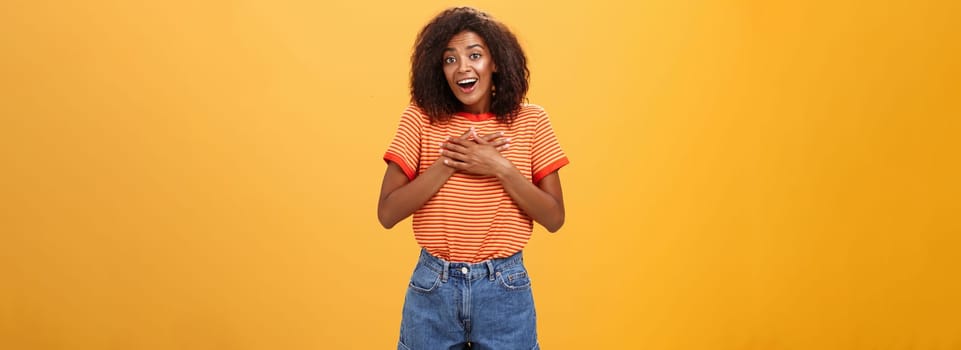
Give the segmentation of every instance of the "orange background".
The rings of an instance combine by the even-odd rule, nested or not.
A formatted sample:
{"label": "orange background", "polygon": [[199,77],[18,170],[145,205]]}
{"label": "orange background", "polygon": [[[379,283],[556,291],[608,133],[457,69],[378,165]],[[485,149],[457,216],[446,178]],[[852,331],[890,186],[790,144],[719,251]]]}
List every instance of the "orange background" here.
{"label": "orange background", "polygon": [[[547,349],[961,349],[961,203],[961,84],[961,3],[954,1],[706,1],[474,2],[511,26],[527,49],[533,74],[530,101],[546,107],[572,164],[561,171],[568,209],[566,226],[555,236],[538,227],[526,251],[537,303],[541,344]],[[410,49],[417,31],[449,2],[178,1],[13,1],[0,6],[0,349],[390,349],[396,346],[403,295],[418,252],[407,221],[389,232],[378,225],[374,210],[385,165],[381,158],[406,104]]]}

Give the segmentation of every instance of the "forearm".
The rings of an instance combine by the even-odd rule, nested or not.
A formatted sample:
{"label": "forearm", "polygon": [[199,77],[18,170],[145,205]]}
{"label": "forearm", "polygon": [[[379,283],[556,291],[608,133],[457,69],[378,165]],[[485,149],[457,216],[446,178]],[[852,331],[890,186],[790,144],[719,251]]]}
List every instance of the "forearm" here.
{"label": "forearm", "polygon": [[383,191],[378,206],[378,219],[385,228],[390,228],[409,216],[421,207],[438,191],[455,171],[438,161],[413,180],[398,186],[389,184],[386,175],[384,187],[394,187],[388,191]]}
{"label": "forearm", "polygon": [[[548,192],[529,181],[513,165],[506,167],[496,175],[507,192],[522,210],[534,220],[542,225],[550,232],[556,232],[564,224],[565,212],[562,198],[560,193],[554,194]],[[552,174],[551,181],[557,181],[556,174]],[[556,191],[560,191],[559,182]]]}

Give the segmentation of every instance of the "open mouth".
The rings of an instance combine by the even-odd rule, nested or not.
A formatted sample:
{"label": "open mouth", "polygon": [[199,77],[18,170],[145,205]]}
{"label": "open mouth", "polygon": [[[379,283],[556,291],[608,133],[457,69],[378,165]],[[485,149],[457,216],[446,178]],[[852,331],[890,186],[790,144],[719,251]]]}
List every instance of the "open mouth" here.
{"label": "open mouth", "polygon": [[467,93],[471,92],[474,88],[477,82],[477,78],[466,78],[468,79],[463,79],[457,82],[457,85],[460,87],[463,92]]}

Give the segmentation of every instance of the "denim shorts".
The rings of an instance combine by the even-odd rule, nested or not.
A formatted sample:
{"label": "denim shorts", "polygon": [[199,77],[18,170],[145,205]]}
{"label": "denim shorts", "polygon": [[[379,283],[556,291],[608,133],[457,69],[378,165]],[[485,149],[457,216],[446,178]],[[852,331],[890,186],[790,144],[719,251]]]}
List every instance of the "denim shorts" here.
{"label": "denim shorts", "polygon": [[422,250],[408,287],[404,303],[398,349],[403,350],[465,349],[480,350],[537,350],[536,318],[530,281],[520,252],[506,258],[488,260],[478,263],[460,263],[450,262],[437,258]]}

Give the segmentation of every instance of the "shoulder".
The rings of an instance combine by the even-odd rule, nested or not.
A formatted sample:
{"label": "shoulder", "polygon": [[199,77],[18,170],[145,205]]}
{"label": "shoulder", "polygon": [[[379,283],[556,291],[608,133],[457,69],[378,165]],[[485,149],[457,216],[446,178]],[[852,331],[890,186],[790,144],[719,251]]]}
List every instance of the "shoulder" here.
{"label": "shoulder", "polygon": [[413,103],[410,103],[404,110],[400,119],[411,122],[415,122],[420,125],[429,124],[430,120],[428,116],[420,107]]}
{"label": "shoulder", "polygon": [[519,110],[519,115],[525,114],[532,115],[546,115],[546,111],[542,106],[535,104],[526,103],[521,105],[521,107]]}
{"label": "shoulder", "polygon": [[519,109],[515,120],[519,121],[526,120],[530,120],[534,121],[547,118],[547,113],[545,109],[539,105],[526,103],[521,105],[521,108]]}

